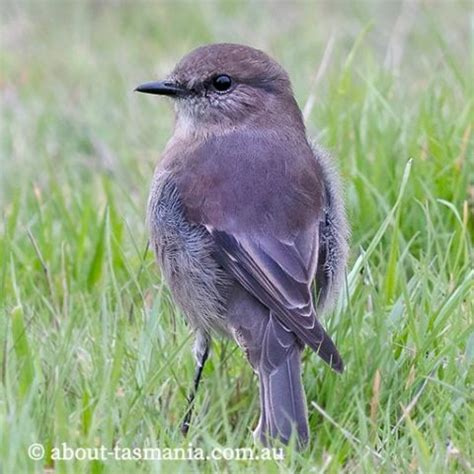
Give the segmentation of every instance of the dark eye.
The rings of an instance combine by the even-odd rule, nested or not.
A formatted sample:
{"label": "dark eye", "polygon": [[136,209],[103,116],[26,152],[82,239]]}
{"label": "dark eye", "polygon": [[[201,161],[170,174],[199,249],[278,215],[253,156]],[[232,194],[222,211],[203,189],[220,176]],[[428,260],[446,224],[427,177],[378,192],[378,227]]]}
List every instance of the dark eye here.
{"label": "dark eye", "polygon": [[223,92],[227,91],[231,88],[232,84],[232,79],[227,75],[223,74],[215,77],[212,82],[213,87],[219,92]]}

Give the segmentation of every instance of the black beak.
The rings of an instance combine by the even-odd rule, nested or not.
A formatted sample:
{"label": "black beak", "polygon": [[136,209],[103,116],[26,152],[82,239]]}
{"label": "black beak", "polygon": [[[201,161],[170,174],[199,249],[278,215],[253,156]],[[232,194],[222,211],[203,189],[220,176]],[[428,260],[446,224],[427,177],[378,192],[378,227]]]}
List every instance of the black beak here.
{"label": "black beak", "polygon": [[135,91],[139,92],[152,94],[159,95],[171,96],[173,97],[178,96],[182,96],[186,94],[186,89],[177,85],[178,84],[168,81],[157,81],[155,82],[150,82],[142,84],[136,87]]}

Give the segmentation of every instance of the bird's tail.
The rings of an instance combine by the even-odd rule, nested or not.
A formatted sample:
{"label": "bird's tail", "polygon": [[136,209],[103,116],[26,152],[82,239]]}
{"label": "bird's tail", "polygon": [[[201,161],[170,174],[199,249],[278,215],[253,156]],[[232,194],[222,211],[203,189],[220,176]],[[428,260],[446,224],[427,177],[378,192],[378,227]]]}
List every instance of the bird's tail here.
{"label": "bird's tail", "polygon": [[308,429],[306,401],[301,379],[300,355],[301,350],[296,343],[288,352],[286,356],[277,367],[271,368],[264,364],[260,364],[257,370],[260,384],[260,405],[261,411],[259,423],[254,433],[255,437],[266,446],[270,445],[272,440],[276,439],[285,444],[289,443],[292,434],[296,436],[297,444],[301,448],[307,444],[309,438]]}

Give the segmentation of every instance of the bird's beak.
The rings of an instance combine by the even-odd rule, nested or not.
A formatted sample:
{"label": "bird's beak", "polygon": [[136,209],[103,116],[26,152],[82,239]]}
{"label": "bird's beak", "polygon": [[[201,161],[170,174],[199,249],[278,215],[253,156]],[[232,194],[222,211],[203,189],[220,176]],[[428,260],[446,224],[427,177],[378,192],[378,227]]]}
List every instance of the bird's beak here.
{"label": "bird's beak", "polygon": [[158,81],[154,82],[150,82],[142,84],[135,88],[135,91],[144,93],[169,96],[173,97],[185,95],[187,91],[185,88],[181,87],[177,84],[170,81]]}

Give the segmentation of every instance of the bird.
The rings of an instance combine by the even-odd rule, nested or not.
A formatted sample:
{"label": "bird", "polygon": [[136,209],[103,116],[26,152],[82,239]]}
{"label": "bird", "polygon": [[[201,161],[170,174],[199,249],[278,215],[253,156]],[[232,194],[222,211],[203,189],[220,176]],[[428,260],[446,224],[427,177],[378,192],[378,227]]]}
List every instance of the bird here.
{"label": "bird", "polygon": [[150,244],[175,304],[182,312],[195,335],[193,351],[196,363],[193,385],[181,429],[184,435],[188,432],[194,402],[213,336],[229,337],[239,345],[258,378],[260,413],[253,438],[264,446],[290,443],[294,437],[299,448],[309,444],[307,401],[303,387],[301,359],[303,348],[307,345],[336,372],[344,372],[343,360],[319,319],[320,314],[334,301],[343,284],[348,252],[349,231],[339,175],[329,154],[308,138],[302,114],[293,93],[289,75],[279,63],[261,50],[241,44],[217,43],[198,47],[183,57],[165,79],[140,84],[135,91],[169,97],[176,108],[174,130],[156,167],[148,199],[147,218]]}

